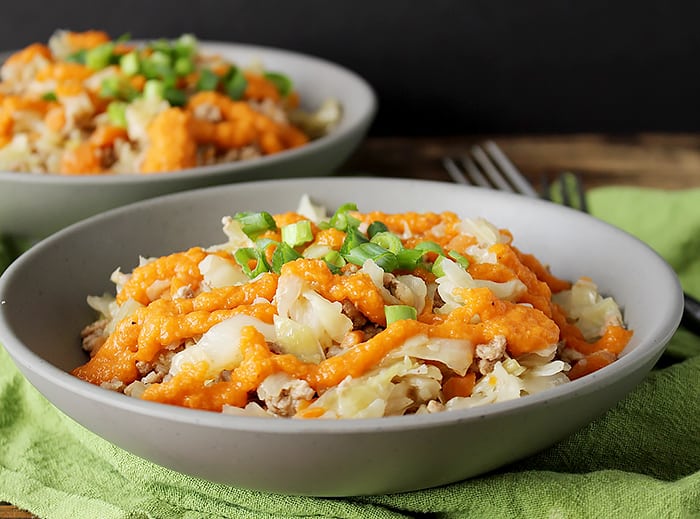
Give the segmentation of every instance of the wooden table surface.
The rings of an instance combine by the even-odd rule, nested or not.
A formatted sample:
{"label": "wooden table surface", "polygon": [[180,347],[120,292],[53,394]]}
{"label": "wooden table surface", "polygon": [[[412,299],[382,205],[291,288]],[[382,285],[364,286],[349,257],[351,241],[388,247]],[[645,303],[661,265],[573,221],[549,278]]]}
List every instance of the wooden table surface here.
{"label": "wooden table surface", "polygon": [[[344,174],[359,173],[385,176],[450,181],[440,162],[443,156],[456,156],[485,139],[493,139],[523,173],[537,185],[542,175],[553,176],[562,171],[573,171],[581,174],[586,188],[608,185],[624,185],[671,189],[700,187],[700,134],[646,134],[619,136],[586,134],[582,135],[455,136],[445,137],[373,137],[365,141],[340,171]],[[0,519],[23,519],[36,517],[7,503],[0,503]]]}

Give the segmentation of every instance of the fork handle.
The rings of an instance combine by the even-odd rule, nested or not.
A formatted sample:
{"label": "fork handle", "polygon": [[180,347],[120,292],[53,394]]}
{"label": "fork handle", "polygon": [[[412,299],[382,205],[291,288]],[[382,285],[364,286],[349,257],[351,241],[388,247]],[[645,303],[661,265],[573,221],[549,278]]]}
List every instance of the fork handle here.
{"label": "fork handle", "polygon": [[687,293],[684,293],[684,309],[681,324],[690,331],[696,334],[700,334],[700,302],[692,296]]}

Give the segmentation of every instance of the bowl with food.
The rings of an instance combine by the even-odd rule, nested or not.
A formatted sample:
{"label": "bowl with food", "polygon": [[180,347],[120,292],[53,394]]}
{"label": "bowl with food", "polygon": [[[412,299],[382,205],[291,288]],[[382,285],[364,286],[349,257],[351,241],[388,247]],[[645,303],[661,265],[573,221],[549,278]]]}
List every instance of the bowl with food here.
{"label": "bowl with food", "polygon": [[161,194],[214,184],[269,178],[331,174],[354,150],[370,126],[377,106],[373,89],[353,72],[323,59],[284,50],[232,43],[198,41],[195,36],[186,34],[173,40],[130,41],[128,36],[113,39],[102,31],[71,32],[58,30],[46,43],[36,43],[6,55],[0,73],[0,233],[40,238],[70,223],[109,208]]}
{"label": "bowl with food", "polygon": [[292,494],[339,496],[399,492],[441,485],[487,472],[552,445],[604,413],[633,389],[658,359],[680,320],[683,293],[672,269],[650,248],[629,235],[590,216],[551,203],[488,190],[437,182],[374,178],[310,178],[261,181],[167,195],[96,215],[46,238],[17,260],[0,278],[0,339],[23,374],[59,409],[99,435],[130,452],[177,471],[236,486]]}

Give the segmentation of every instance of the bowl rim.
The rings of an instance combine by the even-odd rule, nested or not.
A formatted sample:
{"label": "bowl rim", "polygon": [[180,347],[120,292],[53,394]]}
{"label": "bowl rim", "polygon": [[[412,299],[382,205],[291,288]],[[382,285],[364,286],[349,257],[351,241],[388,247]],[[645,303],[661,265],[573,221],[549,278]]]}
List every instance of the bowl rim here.
{"label": "bowl rim", "polygon": [[[203,51],[218,49],[225,49],[232,52],[258,52],[281,57],[302,60],[347,76],[348,80],[347,84],[362,96],[363,111],[355,113],[353,118],[346,118],[344,113],[340,124],[329,133],[300,147],[274,154],[257,157],[253,160],[228,162],[153,174],[130,173],[99,175],[63,175],[52,173],[17,172],[0,170],[0,182],[6,181],[21,184],[78,184],[82,185],[145,184],[165,181],[177,182],[194,177],[227,175],[254,170],[258,165],[271,166],[297,159],[309,153],[321,152],[334,146],[355,131],[370,125],[378,109],[378,95],[370,83],[356,72],[343,65],[318,56],[297,51],[271,46],[213,40],[197,40]],[[4,61],[14,50],[0,52],[0,62]],[[131,40],[137,44],[152,41],[147,39]]]}
{"label": "bowl rim", "polygon": [[[489,417],[517,413],[531,407],[548,404],[595,392],[636,371],[642,365],[658,357],[680,324],[683,305],[682,289],[679,279],[668,263],[651,247],[634,236],[621,229],[587,214],[543,200],[533,199],[509,193],[431,180],[422,180],[369,176],[347,177],[298,177],[286,179],[268,179],[222,186],[207,187],[155,197],[106,211],[73,224],[42,240],[21,256],[0,276],[0,336],[6,337],[1,343],[29,379],[28,371],[40,375],[48,382],[89,400],[138,414],[159,418],[167,421],[227,430],[269,433],[282,435],[303,433],[344,434],[368,434],[380,431],[404,431],[453,425],[466,422],[475,422]],[[657,265],[659,275],[665,276],[671,304],[659,309],[659,319],[652,336],[643,338],[643,342],[611,364],[586,376],[532,395],[526,395],[517,399],[464,409],[458,409],[431,414],[388,417],[327,420],[302,420],[239,416],[140,400],[99,387],[77,378],[41,358],[16,338],[2,309],[6,287],[12,278],[36,257],[43,254],[66,235],[80,233],[84,228],[98,225],[103,220],[117,218],[137,207],[167,203],[192,196],[206,198],[207,194],[224,189],[258,189],[302,182],[329,183],[336,189],[344,183],[374,184],[377,190],[386,185],[421,184],[426,187],[443,185],[445,189],[459,189],[474,196],[491,197],[500,202],[509,202],[548,208],[555,212],[566,212],[573,217],[583,219],[645,250]]]}

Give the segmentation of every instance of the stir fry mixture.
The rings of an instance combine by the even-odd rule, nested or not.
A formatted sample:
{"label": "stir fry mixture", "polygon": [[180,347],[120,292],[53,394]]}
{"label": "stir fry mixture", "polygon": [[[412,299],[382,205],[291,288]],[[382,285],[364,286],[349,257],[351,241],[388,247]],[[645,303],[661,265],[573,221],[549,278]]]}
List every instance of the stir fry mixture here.
{"label": "stir fry mixture", "polygon": [[554,277],[536,258],[515,248],[511,234],[482,219],[460,219],[453,213],[360,213],[354,204],[343,204],[329,219],[325,210],[304,197],[297,211],[283,214],[241,212],[222,219],[227,242],[206,248],[196,247],[163,257],[144,259],[131,273],[113,272],[117,295],[88,296],[88,303],[102,315],[83,330],[83,346],[91,360],[72,371],[76,377],[136,398],[213,411],[258,416],[309,418],[360,418],[436,412],[504,401],[535,393],[585,375],[614,362],[633,334],[625,328],[619,307],[612,298],[600,296],[594,282],[584,277],[572,284]]}
{"label": "stir fry mixture", "polygon": [[265,70],[262,63],[234,64],[220,56],[201,53],[195,36],[185,35],[174,41],[158,40],[142,45],[129,44],[128,37],[113,40],[102,31],[73,32],[57,31],[47,44],[35,43],[10,56],[0,70],[0,170],[71,175],[115,173],[155,173],[253,158],[301,146],[331,130],[341,117],[341,107],[331,98],[311,114],[300,110],[300,99],[290,78],[282,73]]}

